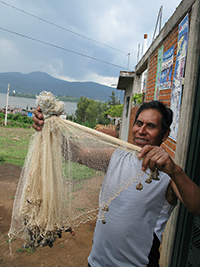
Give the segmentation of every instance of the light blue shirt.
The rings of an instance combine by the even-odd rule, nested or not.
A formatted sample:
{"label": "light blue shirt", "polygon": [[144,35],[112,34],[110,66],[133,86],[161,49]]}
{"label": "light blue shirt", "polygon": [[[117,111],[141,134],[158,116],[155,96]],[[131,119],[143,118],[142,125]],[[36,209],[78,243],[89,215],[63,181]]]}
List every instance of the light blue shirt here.
{"label": "light blue shirt", "polygon": [[[131,267],[136,266],[141,267],[148,265],[148,257],[153,241],[153,235],[159,219],[163,220],[160,231],[162,234],[166,222],[170,215],[170,211],[162,219],[162,213],[163,209],[166,204],[166,192],[170,177],[164,173],[160,172],[160,181],[153,180],[150,184],[144,182],[149,176],[145,173],[141,173],[141,166],[142,162],[133,154],[117,149],[112,155],[108,169],[104,179],[100,195],[100,205],[109,201],[109,198],[117,194],[117,197],[112,200],[109,206],[109,211],[105,212],[105,219],[106,223],[104,225],[98,218],[94,234],[92,251],[88,258],[88,261],[92,267],[102,267],[106,266],[115,267]],[[138,182],[134,182],[134,177],[139,177],[143,185],[142,191],[135,189]],[[99,217],[104,214],[100,208]],[[123,186],[124,189],[118,195],[118,193]],[[127,183],[131,183],[126,190]]]}

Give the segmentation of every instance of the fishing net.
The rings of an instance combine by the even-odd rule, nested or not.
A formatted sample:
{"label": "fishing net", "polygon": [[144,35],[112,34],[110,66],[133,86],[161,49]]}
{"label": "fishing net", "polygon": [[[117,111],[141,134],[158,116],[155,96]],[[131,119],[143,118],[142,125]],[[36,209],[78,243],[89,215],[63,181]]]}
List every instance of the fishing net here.
{"label": "fishing net", "polygon": [[[109,184],[109,181],[103,181],[104,175],[107,169],[112,154],[117,148],[134,153],[141,149],[131,144],[89,128],[80,125],[61,118],[60,116],[65,109],[64,103],[55,99],[55,97],[49,92],[43,91],[37,98],[36,103],[40,105],[45,118],[45,122],[42,131],[35,133],[31,138],[28,151],[21,174],[14,202],[10,229],[8,234],[11,240],[14,236],[24,239],[27,245],[36,248],[39,246],[52,246],[54,241],[57,237],[61,237],[63,231],[70,231],[73,235],[73,229],[83,223],[96,218],[100,209],[99,218],[105,224],[104,215],[107,211],[111,201],[115,198],[130,185],[137,182],[136,189],[142,189],[141,181],[143,173],[139,165],[135,177],[130,177],[118,184]],[[102,184],[104,187],[104,195],[99,206],[99,194]]]}

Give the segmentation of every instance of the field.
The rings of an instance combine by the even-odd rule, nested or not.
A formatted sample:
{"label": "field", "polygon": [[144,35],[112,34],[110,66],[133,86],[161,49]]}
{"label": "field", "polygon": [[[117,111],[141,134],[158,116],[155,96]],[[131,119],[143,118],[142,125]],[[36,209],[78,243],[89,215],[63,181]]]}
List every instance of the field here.
{"label": "field", "polygon": [[22,249],[23,240],[17,239],[11,242],[12,253],[10,253],[10,246],[7,234],[9,230],[12,211],[12,207],[16,190],[25,156],[27,152],[30,136],[35,132],[33,129],[11,128],[7,128],[1,127],[0,130],[0,267],[9,267],[14,266],[14,267],[37,266],[49,267],[58,266],[60,267],[65,266],[77,267],[82,266],[87,266],[87,258],[91,250],[93,233],[95,225],[95,220],[82,225],[75,229],[75,236],[73,236],[68,233],[64,233],[61,239],[56,240],[52,248],[48,247],[40,247],[35,251],[28,249]]}

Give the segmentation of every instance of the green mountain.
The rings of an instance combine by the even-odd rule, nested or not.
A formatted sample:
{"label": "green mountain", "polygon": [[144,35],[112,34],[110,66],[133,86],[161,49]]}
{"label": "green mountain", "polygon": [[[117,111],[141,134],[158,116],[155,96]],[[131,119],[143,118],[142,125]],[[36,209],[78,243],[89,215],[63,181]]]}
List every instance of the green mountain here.
{"label": "green mountain", "polygon": [[[7,87],[9,82],[10,86],[10,92],[13,92],[13,90],[18,93],[23,93],[38,94],[42,91],[49,91],[56,95],[66,96],[70,96],[78,98],[82,96],[85,97],[85,96],[91,99],[105,101],[107,102],[111,95],[113,90],[115,91],[115,95],[117,96],[118,92],[115,88],[103,85],[93,82],[70,82],[54,78],[46,73],[42,72],[34,72],[26,74],[22,74],[18,72],[10,72],[6,73],[0,73],[0,93],[7,93]],[[120,100],[122,104],[123,98],[122,93]]]}

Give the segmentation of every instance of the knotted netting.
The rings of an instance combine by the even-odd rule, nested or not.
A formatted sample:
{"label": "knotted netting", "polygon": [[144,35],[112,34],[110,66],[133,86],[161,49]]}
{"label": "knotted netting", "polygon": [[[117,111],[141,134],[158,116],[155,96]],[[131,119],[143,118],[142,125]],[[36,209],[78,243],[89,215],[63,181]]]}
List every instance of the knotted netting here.
{"label": "knotted netting", "polygon": [[[118,148],[134,154],[141,149],[128,143],[97,131],[61,118],[60,116],[65,109],[64,103],[55,99],[55,97],[49,92],[43,91],[37,98],[36,103],[40,106],[45,118],[45,122],[42,131],[35,133],[31,138],[28,151],[21,174],[13,206],[12,218],[9,233],[9,238],[19,237],[25,240],[27,244],[34,248],[47,245],[52,246],[53,242],[57,237],[61,237],[62,231],[72,231],[73,228],[88,221],[96,218],[99,211],[99,216],[104,224],[104,215],[107,211],[111,201],[115,198],[130,185],[137,182],[136,189],[141,189],[141,182],[143,174],[140,164],[134,174],[134,177],[130,177],[116,185],[116,183],[108,185],[109,181],[103,181],[105,173],[107,169],[114,150]],[[103,183],[104,189],[104,195],[99,206],[99,193]]]}

